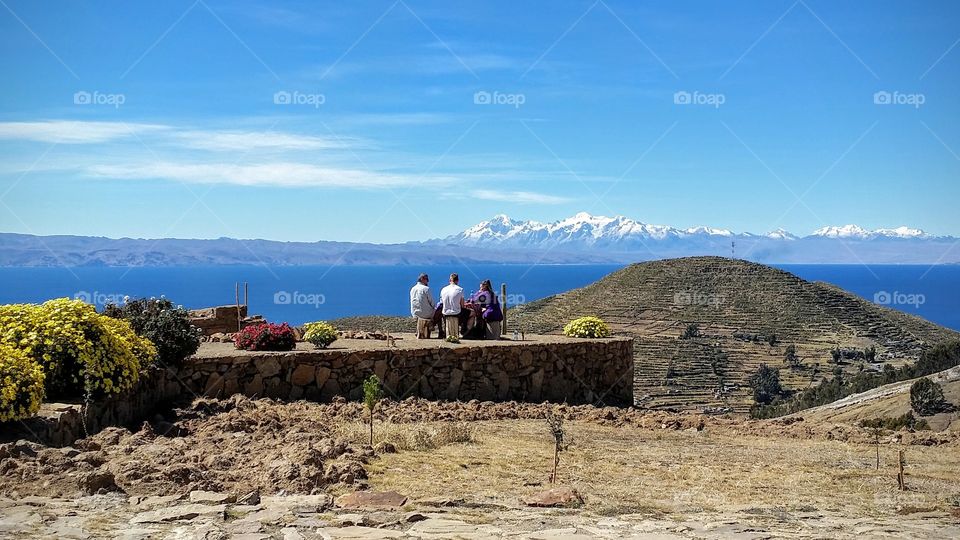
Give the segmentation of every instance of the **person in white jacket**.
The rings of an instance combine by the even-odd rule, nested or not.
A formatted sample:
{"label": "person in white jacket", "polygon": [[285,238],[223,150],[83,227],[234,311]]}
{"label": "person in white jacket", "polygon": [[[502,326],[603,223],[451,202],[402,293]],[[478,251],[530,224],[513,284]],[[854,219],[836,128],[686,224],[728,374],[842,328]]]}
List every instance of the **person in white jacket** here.
{"label": "person in white jacket", "polygon": [[432,327],[432,321],[435,310],[435,303],[428,285],[429,279],[427,274],[421,273],[416,284],[410,289],[410,295],[411,315],[417,320],[417,339],[430,338]]}

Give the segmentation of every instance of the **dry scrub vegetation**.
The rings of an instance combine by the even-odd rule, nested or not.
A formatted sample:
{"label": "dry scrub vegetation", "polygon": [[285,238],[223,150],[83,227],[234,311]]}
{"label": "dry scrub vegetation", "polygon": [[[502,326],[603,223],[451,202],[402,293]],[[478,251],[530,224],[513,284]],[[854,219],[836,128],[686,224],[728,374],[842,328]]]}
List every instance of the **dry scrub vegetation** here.
{"label": "dry scrub vegetation", "polygon": [[[953,444],[948,447],[909,446],[906,451],[908,492],[896,491],[896,445],[881,447],[882,469],[875,471],[875,446],[848,442],[761,437],[725,432],[721,428],[683,431],[610,427],[575,420],[566,427],[572,446],[563,455],[558,482],[573,486],[586,497],[586,510],[600,514],[644,513],[659,516],[679,516],[702,512],[824,512],[863,517],[927,512],[956,513],[960,500],[960,453]],[[474,422],[476,436],[471,444],[447,444],[431,450],[411,450],[383,456],[367,465],[371,486],[376,489],[393,489],[417,498],[443,496],[510,504],[546,486],[552,465],[554,442],[543,422],[532,420]],[[389,424],[380,428],[386,433],[403,433],[411,425]],[[445,429],[441,426],[417,425],[417,430]]]}

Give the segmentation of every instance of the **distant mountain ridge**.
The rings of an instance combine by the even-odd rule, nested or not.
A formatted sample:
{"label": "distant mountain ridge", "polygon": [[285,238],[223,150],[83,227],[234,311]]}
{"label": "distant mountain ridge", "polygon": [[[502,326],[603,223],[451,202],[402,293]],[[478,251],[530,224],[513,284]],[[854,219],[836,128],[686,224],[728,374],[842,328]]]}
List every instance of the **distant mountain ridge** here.
{"label": "distant mountain ridge", "polygon": [[582,212],[570,217],[550,223],[516,220],[501,214],[458,233],[432,242],[450,245],[483,247],[488,249],[507,248],[551,251],[558,250],[572,251],[582,254],[602,254],[622,262],[704,255],[731,256],[759,262],[775,263],[895,264],[900,263],[931,264],[960,262],[960,249],[955,254],[952,248],[960,239],[948,236],[936,236],[919,229],[903,226],[870,230],[857,225],[825,226],[806,236],[800,236],[781,228],[762,234],[705,226],[683,228],[645,223],[622,216],[607,217]]}
{"label": "distant mountain ridge", "polygon": [[[571,217],[551,223],[515,220],[501,214],[445,239],[448,243],[469,245],[488,244],[547,245],[579,242],[591,245],[607,245],[644,240],[659,241],[685,239],[700,237],[712,238],[749,239],[766,238],[776,240],[796,240],[802,237],[780,228],[762,235],[747,232],[734,233],[727,229],[702,226],[681,229],[669,226],[648,224],[621,216],[612,217],[596,216],[582,212]],[[921,230],[904,226],[871,230],[852,225],[822,227],[804,238],[883,239],[931,239],[935,237]]]}
{"label": "distant mountain ridge", "polygon": [[92,266],[306,265],[361,264],[377,265],[494,263],[515,264],[564,264],[623,263],[702,255],[727,256],[771,264],[960,264],[960,249],[953,249],[960,239],[948,236],[935,236],[907,226],[869,230],[856,225],[828,226],[802,237],[783,229],[757,234],[705,226],[682,228],[644,223],[623,216],[607,217],[582,213],[550,223],[512,219],[502,214],[444,238],[398,244],[380,244],[330,241],[294,242],[224,238],[212,239],[133,239],[62,235],[42,236],[0,232],[0,266],[15,267]]}

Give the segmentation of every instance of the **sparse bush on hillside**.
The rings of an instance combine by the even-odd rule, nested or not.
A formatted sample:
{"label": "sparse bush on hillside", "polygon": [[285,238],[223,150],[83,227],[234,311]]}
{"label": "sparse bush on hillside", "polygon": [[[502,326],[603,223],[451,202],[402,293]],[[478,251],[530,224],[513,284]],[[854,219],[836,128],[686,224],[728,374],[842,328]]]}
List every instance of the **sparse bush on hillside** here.
{"label": "sparse bush on hillside", "polygon": [[876,362],[876,349],[874,346],[870,346],[864,349],[864,356],[866,361],[872,363]]}
{"label": "sparse bush on hillside", "polygon": [[749,384],[753,392],[755,402],[759,404],[769,404],[782,396],[783,390],[780,381],[780,377],[779,370],[771,368],[765,364],[760,364],[756,372],[750,377]]}
{"label": "sparse bush on hillside", "polygon": [[36,413],[40,406],[44,393],[44,375],[41,366],[26,356],[22,350],[5,344],[0,344],[0,422],[22,419],[31,416]]}
{"label": "sparse bush on hillside", "polygon": [[770,333],[767,337],[767,341],[770,346],[774,346],[778,343],[778,339],[776,334],[774,333]]}
{"label": "sparse bush on hillside", "polygon": [[930,429],[926,420],[916,418],[913,413],[909,411],[903,415],[898,417],[883,417],[860,421],[861,427],[895,431],[904,429],[913,430],[926,430]]}
{"label": "sparse bush on hillside", "polygon": [[787,365],[791,367],[799,367],[801,363],[800,358],[797,353],[795,344],[791,344],[786,347],[784,355],[784,360]]}
{"label": "sparse bush on hillside", "polygon": [[333,326],[325,322],[320,321],[318,322],[307,323],[304,325],[305,331],[303,338],[304,340],[313,344],[318,348],[325,348],[337,340],[337,333]]}
{"label": "sparse bush on hillside", "polygon": [[260,323],[245,327],[235,335],[234,340],[236,349],[255,351],[290,351],[296,347],[296,338],[291,327],[286,323],[279,324],[267,323]]}
{"label": "sparse bush on hillside", "polygon": [[866,371],[849,378],[839,377],[824,381],[819,385],[800,392],[787,401],[770,405],[754,407],[751,412],[755,418],[770,418],[790,414],[813,407],[829,403],[850,395],[863,392],[883,385],[929,375],[960,365],[960,341],[953,340],[935,346],[923,353],[918,361],[912,365],[895,368],[888,364],[880,372]]}
{"label": "sparse bush on hillside", "polygon": [[913,383],[910,388],[910,400],[912,409],[922,416],[928,416],[942,412],[949,408],[940,385],[928,378],[924,377]]}
{"label": "sparse bush on hillside", "polygon": [[576,319],[567,324],[563,329],[563,334],[570,337],[587,338],[602,338],[610,336],[609,327],[600,318],[592,316],[587,316]]}
{"label": "sparse bush on hillside", "polygon": [[176,306],[168,299],[145,298],[127,301],[121,306],[110,304],[104,307],[103,315],[127,321],[138,335],[148,338],[157,347],[157,358],[163,366],[180,366],[185,358],[196,352],[200,343],[201,331],[190,323],[188,312],[181,306]]}
{"label": "sparse bush on hillside", "polygon": [[687,325],[680,339],[692,339],[700,336],[700,331],[698,325],[694,323]]}

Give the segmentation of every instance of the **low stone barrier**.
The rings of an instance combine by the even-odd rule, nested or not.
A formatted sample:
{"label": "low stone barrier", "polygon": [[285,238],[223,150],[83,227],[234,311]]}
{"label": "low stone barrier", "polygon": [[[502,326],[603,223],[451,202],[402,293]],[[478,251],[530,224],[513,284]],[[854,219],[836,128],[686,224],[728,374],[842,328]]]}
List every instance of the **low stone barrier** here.
{"label": "low stone barrier", "polygon": [[523,342],[468,342],[451,346],[438,340],[418,341],[408,338],[395,348],[373,340],[337,340],[335,349],[317,350],[302,342],[294,352],[264,352],[236,351],[230,343],[203,343],[197,354],[187,359],[179,369],[155,369],[145,374],[134,388],[113,397],[87,404],[45,404],[35,418],[0,425],[0,441],[23,438],[61,447],[109,426],[135,426],[163,406],[201,396],[222,398],[235,394],[293,400],[327,401],[338,395],[355,401],[362,398],[362,382],[374,373],[382,380],[386,397],[401,399],[412,396],[431,399],[462,400],[591,403],[628,406],[632,404],[633,365],[632,338],[576,339],[554,336],[537,336]]}
{"label": "low stone barrier", "polygon": [[360,400],[363,380],[375,373],[381,380],[387,396],[397,399],[413,396],[447,400],[546,401],[576,404],[601,402],[618,405],[632,405],[632,340],[627,338],[580,340],[563,338],[547,342],[527,342],[505,345],[465,344],[449,347],[300,350],[283,353],[233,351],[224,346],[222,354],[191,358],[181,374],[189,387],[200,396],[221,397],[242,393],[248,396],[327,401],[336,395]]}

